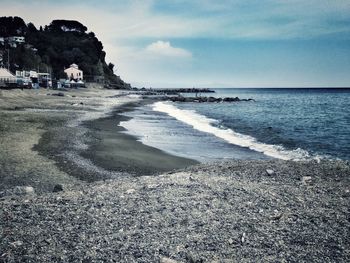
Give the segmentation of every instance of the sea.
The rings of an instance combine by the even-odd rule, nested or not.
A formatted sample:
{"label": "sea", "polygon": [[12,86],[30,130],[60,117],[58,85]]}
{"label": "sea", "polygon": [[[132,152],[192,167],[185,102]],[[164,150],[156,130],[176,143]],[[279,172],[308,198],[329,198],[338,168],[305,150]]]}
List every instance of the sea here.
{"label": "sea", "polygon": [[[203,162],[225,159],[281,159],[286,160],[335,159],[350,160],[350,89],[340,88],[227,88],[223,89],[214,89],[215,93],[197,94],[202,96],[225,97],[238,97],[242,99],[254,99],[254,101],[205,103],[157,102],[137,108],[124,114],[132,118],[119,124],[126,129],[126,132],[135,136],[144,144],[158,148],[168,153],[194,159]],[[193,94],[182,94],[186,96],[196,96]]]}

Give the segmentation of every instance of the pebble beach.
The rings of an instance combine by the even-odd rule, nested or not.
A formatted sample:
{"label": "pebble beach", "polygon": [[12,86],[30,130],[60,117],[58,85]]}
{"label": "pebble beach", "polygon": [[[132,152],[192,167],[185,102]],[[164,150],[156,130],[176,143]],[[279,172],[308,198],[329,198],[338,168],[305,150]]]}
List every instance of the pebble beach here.
{"label": "pebble beach", "polygon": [[326,160],[319,161],[245,160],[229,160],[203,163],[187,158],[175,156],[143,144],[134,137],[125,133],[118,123],[125,118],[121,113],[144,103],[140,98],[125,91],[107,90],[97,86],[90,86],[86,89],[66,91],[61,94],[50,90],[0,90],[0,262],[243,262],[350,262],[350,165],[348,161]]}

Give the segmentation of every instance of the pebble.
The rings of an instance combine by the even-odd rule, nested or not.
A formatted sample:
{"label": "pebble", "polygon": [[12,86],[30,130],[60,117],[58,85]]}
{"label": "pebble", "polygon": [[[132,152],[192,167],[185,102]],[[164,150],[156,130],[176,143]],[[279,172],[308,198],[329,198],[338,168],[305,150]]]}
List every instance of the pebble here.
{"label": "pebble", "polygon": [[180,263],[180,262],[166,257],[162,257],[160,260],[160,263]]}
{"label": "pebble", "polygon": [[29,186],[16,186],[14,189],[14,193],[17,195],[31,195],[35,193],[35,191],[33,187]]}
{"label": "pebble", "polygon": [[310,176],[303,176],[301,180],[304,185],[306,185],[310,183],[311,183],[312,179],[312,177]]}
{"label": "pebble", "polygon": [[63,191],[63,186],[60,184],[56,184],[53,189],[53,192],[58,192]]}
{"label": "pebble", "polygon": [[266,169],[266,171],[267,175],[271,176],[275,174],[274,170],[270,169]]}
{"label": "pebble", "polygon": [[242,244],[245,243],[246,237],[246,233],[245,232],[242,234],[241,241]]}
{"label": "pebble", "polygon": [[16,241],[9,244],[14,247],[18,247],[23,245],[23,242],[21,241]]}
{"label": "pebble", "polygon": [[128,194],[131,194],[135,192],[137,190],[133,189],[129,189],[125,192]]}

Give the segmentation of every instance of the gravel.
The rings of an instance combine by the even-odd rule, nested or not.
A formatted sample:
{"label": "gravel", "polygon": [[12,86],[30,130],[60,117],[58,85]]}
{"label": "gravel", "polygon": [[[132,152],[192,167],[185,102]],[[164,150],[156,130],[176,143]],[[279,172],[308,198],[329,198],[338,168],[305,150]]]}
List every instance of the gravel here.
{"label": "gravel", "polygon": [[[350,163],[338,161],[306,162],[273,161],[232,161],[203,164],[159,176],[123,177],[99,182],[78,184],[68,189],[62,186],[63,191],[38,195],[8,196],[0,198],[0,262],[187,262],[350,262]],[[269,168],[274,173],[266,173]]]}

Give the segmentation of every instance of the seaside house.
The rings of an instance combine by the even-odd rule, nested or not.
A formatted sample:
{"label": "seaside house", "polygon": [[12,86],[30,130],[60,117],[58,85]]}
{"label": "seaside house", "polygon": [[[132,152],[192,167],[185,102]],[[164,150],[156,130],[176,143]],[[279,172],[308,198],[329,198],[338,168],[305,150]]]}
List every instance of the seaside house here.
{"label": "seaside house", "polygon": [[21,44],[25,43],[25,37],[21,36],[11,36],[6,39],[10,46],[10,47],[15,48],[17,47],[17,44]]}
{"label": "seaside house", "polygon": [[65,69],[64,71],[66,74],[68,79],[73,80],[80,81],[78,80],[83,80],[83,71],[79,69],[78,65],[74,64],[71,64],[69,68]]}

